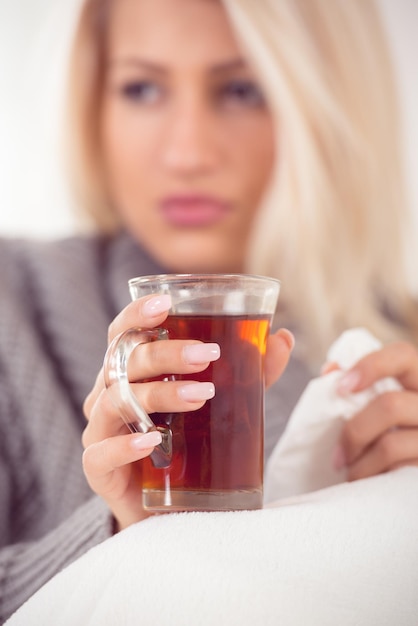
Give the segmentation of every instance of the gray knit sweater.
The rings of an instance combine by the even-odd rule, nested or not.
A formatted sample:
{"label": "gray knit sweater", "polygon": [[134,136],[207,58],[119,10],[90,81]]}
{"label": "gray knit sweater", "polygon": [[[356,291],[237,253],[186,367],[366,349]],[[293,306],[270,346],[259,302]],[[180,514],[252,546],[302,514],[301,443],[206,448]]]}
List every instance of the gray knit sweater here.
{"label": "gray knit sweater", "polygon": [[[0,240],[0,604],[1,623],[47,580],[89,549],[111,535],[112,517],[105,504],[91,492],[84,478],[81,463],[82,448],[80,438],[84,425],[82,402],[92,386],[103,359],[109,322],[129,301],[127,282],[129,277],[163,271],[123,232],[111,241],[96,236],[76,237],[57,242],[39,242]],[[266,455],[270,453],[282,430],[296,400],[308,380],[308,371],[294,358],[284,376],[266,396]]]}

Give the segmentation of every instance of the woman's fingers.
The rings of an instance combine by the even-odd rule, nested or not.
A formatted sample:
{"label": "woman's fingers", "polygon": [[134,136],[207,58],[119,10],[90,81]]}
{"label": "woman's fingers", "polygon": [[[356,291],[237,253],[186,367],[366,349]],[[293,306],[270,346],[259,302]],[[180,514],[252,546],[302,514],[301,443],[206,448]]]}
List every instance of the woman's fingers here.
{"label": "woman's fingers", "polygon": [[[418,427],[418,394],[406,391],[394,391],[382,394],[373,399],[367,406],[344,424],[341,441],[343,446],[347,464],[351,464],[375,441],[382,437],[386,432],[398,427]],[[418,447],[415,453],[418,459]]]}
{"label": "woman's fingers", "polygon": [[357,362],[355,366],[348,370],[341,379],[338,390],[343,395],[354,392],[363,390],[369,387],[379,380],[388,377],[393,377],[397,379],[405,389],[413,391],[418,391],[418,353],[416,348],[411,344],[404,342],[391,343],[380,350],[369,354]]}
{"label": "woman's fingers", "polygon": [[142,505],[141,488],[141,480],[142,466],[136,462],[151,454],[155,446],[159,444],[161,439],[160,433],[154,431],[146,434],[138,433],[114,437],[93,443],[86,448],[83,455],[83,467],[87,480],[93,491],[100,495],[107,503],[114,516],[116,529],[120,530],[147,517],[149,514],[145,512]]}
{"label": "woman's fingers", "polygon": [[171,296],[163,294],[157,294],[143,297],[128,304],[114,319],[110,325],[108,331],[108,341],[109,343],[119,334],[130,328],[138,327],[146,329],[154,328],[166,318],[171,305]]}
{"label": "woman's fingers", "polygon": [[[123,478],[120,472],[129,464],[144,458],[150,454],[156,445],[161,444],[161,435],[157,430],[147,433],[116,436],[98,441],[88,446],[85,450],[83,456],[83,467],[89,483],[92,489],[104,497],[117,499],[122,497],[129,480]],[[130,473],[130,468],[126,467],[126,472]]]}
{"label": "woman's fingers", "polygon": [[[117,315],[109,326],[108,331],[108,343],[110,344],[116,336],[131,328],[136,328],[151,329],[156,327],[164,321],[167,316],[171,303],[171,296],[163,294],[157,294],[144,297],[130,303]],[[96,379],[95,384],[92,390],[85,400],[83,410],[86,417],[88,420],[92,408],[104,386],[103,369],[101,369]]]}
{"label": "woman's fingers", "polygon": [[[147,413],[162,412],[162,413],[194,411],[201,407],[207,400],[213,398],[215,394],[215,388],[213,382],[179,381],[171,381],[163,382],[158,381],[150,383],[131,384],[131,389],[140,404]],[[126,428],[119,411],[114,405],[109,393],[103,390],[90,412],[88,423],[83,434],[83,447],[90,445],[94,442],[126,432]]]}
{"label": "woman's fingers", "polygon": [[[205,369],[210,362],[218,359],[220,354],[219,345],[190,341],[169,340],[140,345],[133,352],[129,366],[129,376],[131,380],[142,378],[151,378],[164,372],[183,373],[193,373]],[[138,401],[147,413],[160,412],[186,412],[196,410],[215,395],[215,389],[212,382],[189,381],[160,381],[132,383],[130,387]],[[87,447],[98,441],[118,436],[127,431],[119,411],[114,405],[110,395],[105,389],[101,372],[92,391],[86,399],[84,409],[88,423],[83,434],[83,446]],[[292,334],[283,329],[269,337],[266,358],[266,384],[270,384],[278,378],[286,367],[294,341]]]}
{"label": "woman's fingers", "polygon": [[405,429],[401,428],[385,432],[377,441],[364,452],[364,454],[348,467],[347,476],[349,480],[355,480],[369,477],[406,465],[416,465],[418,462],[418,429]]}
{"label": "woman's fingers", "polygon": [[[129,365],[129,377],[131,381],[151,378],[164,374],[191,374],[204,370],[209,364],[220,357],[220,350],[218,344],[200,342],[189,340],[163,340],[140,345],[133,351]],[[176,411],[191,411],[201,407],[207,399],[212,398],[215,392],[212,382],[174,381],[148,383],[132,384],[131,388],[146,412],[172,412],[174,406]],[[103,380],[103,370],[98,375],[94,388],[86,399],[84,405],[85,416],[90,423],[84,434],[84,444],[120,433],[122,421],[109,396],[105,391]],[[284,371],[294,344],[293,334],[283,329],[269,337],[266,355],[266,386],[272,384]]]}
{"label": "woman's fingers", "polygon": [[265,375],[266,387],[268,387],[274,383],[283,373],[288,363],[295,342],[293,334],[286,329],[281,329],[268,337],[266,354],[265,359]]}
{"label": "woman's fingers", "polygon": [[[191,374],[205,370],[210,363],[220,358],[220,346],[215,343],[206,343],[190,340],[162,340],[139,345],[134,350],[129,361],[128,370],[130,382],[157,377],[166,374]],[[94,386],[84,403],[84,412],[88,420],[94,405],[104,388],[103,375],[103,370],[101,370]],[[164,409],[150,408],[150,412]]]}
{"label": "woman's fingers", "polygon": [[151,378],[163,374],[186,374],[201,371],[207,367],[211,362],[220,358],[220,349],[217,343],[204,343],[192,340],[172,340],[162,340],[137,346],[133,352],[128,365],[128,374],[131,381]]}
{"label": "woman's fingers", "polygon": [[342,395],[361,391],[371,386],[379,380],[390,377],[397,379],[402,384],[403,390],[388,392],[378,395],[361,411],[344,424],[340,443],[334,452],[334,465],[338,469],[346,465],[349,479],[353,480],[375,475],[403,465],[416,464],[418,456],[418,352],[411,344],[401,342],[390,344],[379,350],[364,357],[341,378],[337,391]]}

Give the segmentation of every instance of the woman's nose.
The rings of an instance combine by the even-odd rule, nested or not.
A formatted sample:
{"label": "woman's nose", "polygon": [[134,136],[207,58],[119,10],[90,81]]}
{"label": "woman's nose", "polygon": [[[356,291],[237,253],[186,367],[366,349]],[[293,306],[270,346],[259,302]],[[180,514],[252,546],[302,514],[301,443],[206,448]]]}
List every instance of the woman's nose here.
{"label": "woman's nose", "polygon": [[200,102],[191,102],[174,108],[172,114],[167,122],[166,131],[162,140],[162,155],[163,165],[168,169],[179,174],[193,176],[203,175],[209,173],[219,165],[221,156],[221,150],[215,112],[211,111],[210,107]]}

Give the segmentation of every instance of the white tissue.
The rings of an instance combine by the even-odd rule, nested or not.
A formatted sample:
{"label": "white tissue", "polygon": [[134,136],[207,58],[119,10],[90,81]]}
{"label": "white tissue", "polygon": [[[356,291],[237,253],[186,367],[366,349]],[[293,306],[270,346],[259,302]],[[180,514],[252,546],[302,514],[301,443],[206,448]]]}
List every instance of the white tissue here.
{"label": "white tissue", "polygon": [[401,388],[396,380],[388,378],[380,380],[367,390],[343,397],[337,394],[336,390],[338,383],[344,372],[367,354],[381,348],[381,343],[365,329],[358,328],[345,331],[328,350],[327,361],[337,363],[341,369],[329,373],[312,380],[307,386],[291,415],[283,435],[273,451],[266,469],[265,486],[265,503],[285,497],[293,496],[318,490],[347,480],[345,468],[338,471],[332,467],[332,453],[339,439],[343,422],[361,410],[377,395],[384,392],[397,390]]}

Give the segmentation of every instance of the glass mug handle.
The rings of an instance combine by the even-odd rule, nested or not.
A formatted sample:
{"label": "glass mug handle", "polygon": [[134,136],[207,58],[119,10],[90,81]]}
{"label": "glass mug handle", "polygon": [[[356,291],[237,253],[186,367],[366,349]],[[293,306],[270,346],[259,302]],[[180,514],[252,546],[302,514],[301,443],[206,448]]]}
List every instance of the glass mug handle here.
{"label": "glass mug handle", "polygon": [[105,385],[115,406],[118,410],[123,420],[132,433],[146,433],[157,429],[162,434],[162,442],[153,451],[150,456],[155,467],[160,468],[169,467],[172,457],[172,434],[169,428],[156,427],[131,390],[127,370],[130,357],[135,348],[141,344],[168,339],[168,331],[160,328],[147,330],[136,328],[132,328],[116,336],[110,344],[106,352],[103,364]]}

